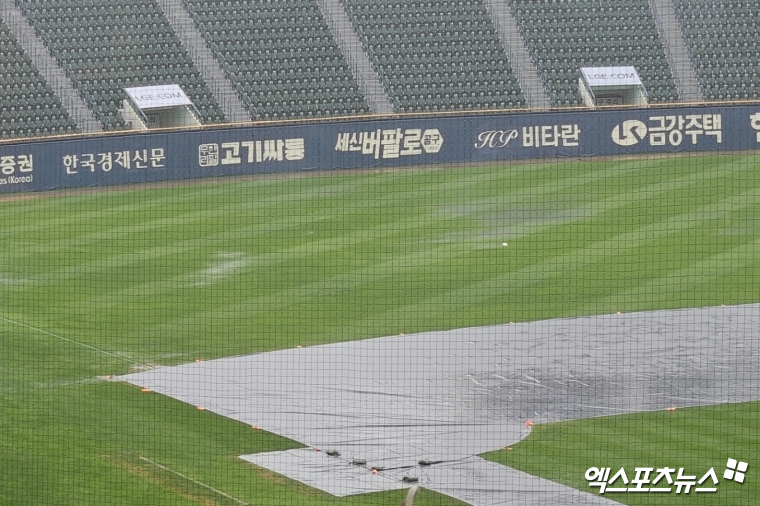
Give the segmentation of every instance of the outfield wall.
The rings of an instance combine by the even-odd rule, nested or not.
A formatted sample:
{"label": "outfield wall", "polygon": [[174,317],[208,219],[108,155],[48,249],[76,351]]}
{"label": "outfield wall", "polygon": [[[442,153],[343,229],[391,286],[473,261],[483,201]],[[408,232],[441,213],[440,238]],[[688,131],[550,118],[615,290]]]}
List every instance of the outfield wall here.
{"label": "outfield wall", "polygon": [[760,145],[760,105],[724,105],[641,109],[411,117],[258,126],[212,127],[196,130],[92,136],[0,144],[0,193],[24,192],[222,176],[428,164],[448,164],[541,158],[758,149]]}

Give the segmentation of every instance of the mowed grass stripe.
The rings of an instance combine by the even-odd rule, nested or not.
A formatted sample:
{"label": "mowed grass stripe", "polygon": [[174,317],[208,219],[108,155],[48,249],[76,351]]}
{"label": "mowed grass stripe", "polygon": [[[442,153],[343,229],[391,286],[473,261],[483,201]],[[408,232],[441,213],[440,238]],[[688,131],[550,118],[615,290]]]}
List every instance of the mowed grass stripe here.
{"label": "mowed grass stripe", "polygon": [[[163,192],[158,196],[158,200],[168,199],[167,205],[162,207],[162,211],[176,213],[173,217],[165,216],[137,224],[118,226],[113,222],[135,219],[135,211],[140,208],[156,206],[156,201],[143,202],[139,207],[134,204],[110,207],[104,212],[101,208],[88,214],[77,210],[74,201],[69,208],[69,215],[77,216],[79,227],[68,227],[56,222],[56,229],[65,231],[70,239],[61,239],[52,234],[53,241],[24,246],[22,254],[27,255],[36,249],[50,253],[62,252],[70,248],[82,253],[95,248],[96,243],[125,238],[139,238],[147,232],[174,231],[175,227],[182,225],[191,232],[206,231],[204,224],[218,221],[220,216],[250,216],[281,215],[281,208],[267,209],[268,213],[262,214],[245,212],[262,206],[260,199],[251,198],[245,203],[226,204],[222,202],[213,201],[214,197],[230,198],[226,193],[216,190],[196,198],[196,201],[214,203],[211,209],[205,206],[200,210],[193,212],[181,209],[177,210],[171,207],[172,195],[165,197]],[[532,187],[523,192],[534,198],[538,193],[557,192],[554,184]],[[589,179],[595,179],[604,175],[598,174],[577,181],[578,177],[566,178],[559,182],[570,189],[576,184],[583,184]],[[70,232],[74,230],[89,229],[92,221],[96,221],[102,230],[83,235]],[[263,202],[280,205],[287,204],[270,196]],[[352,185],[331,185],[338,190],[346,190],[346,186],[359,187],[359,182]],[[315,192],[309,192],[312,198],[322,197],[322,188]],[[121,264],[108,261],[108,269]],[[93,197],[87,197],[87,203],[92,203]],[[24,229],[24,235],[29,236],[29,231]],[[373,199],[362,199],[367,202],[373,202]],[[411,191],[419,193],[419,187]],[[304,204],[298,200],[294,201],[299,205]],[[76,274],[80,273],[80,269],[75,269]],[[441,183],[449,187],[451,183]],[[157,193],[156,189],[148,193]],[[111,199],[111,192],[107,198]]]}
{"label": "mowed grass stripe", "polygon": [[[245,256],[250,265],[244,268],[248,273],[249,277],[255,276],[258,271],[263,271],[315,255],[328,255],[333,252],[348,251],[367,242],[373,242],[398,235],[403,231],[413,230],[425,224],[420,218],[416,217],[411,219],[404,220],[365,229],[360,233],[355,233],[337,238],[331,238],[308,243],[301,246],[292,247],[281,253],[262,254]],[[134,285],[122,290],[108,292],[88,299],[89,302],[99,305],[118,305],[135,296],[150,296],[167,294],[188,286],[188,276],[192,276],[192,272],[170,278]],[[309,297],[315,295],[310,293],[299,294],[290,292],[284,296]],[[335,282],[336,278],[329,278],[320,280],[320,284]],[[213,255],[207,257],[207,264],[213,261]],[[230,279],[230,283],[237,283],[237,279]],[[309,289],[299,284],[299,289]],[[322,276],[317,272],[313,272],[314,276]],[[183,251],[190,251],[189,246]],[[277,296],[275,292],[269,296]]]}
{"label": "mowed grass stripe", "polygon": [[[36,227],[46,240],[35,240],[30,244],[24,244],[15,250],[20,255],[38,252],[52,254],[72,251],[80,253],[98,249],[99,244],[127,240],[147,245],[174,237],[191,237],[184,242],[172,242],[164,254],[170,254],[175,243],[181,252],[186,245],[197,246],[198,234],[204,235],[208,240],[221,240],[220,234],[208,234],[218,222],[242,217],[252,221],[236,229],[224,231],[224,236],[273,233],[295,228],[305,223],[314,222],[315,218],[301,212],[309,200],[326,201],[328,196],[338,197],[333,205],[325,206],[319,203],[315,205],[328,215],[320,219],[329,219],[330,214],[342,214],[341,206],[350,202],[352,210],[386,207],[386,203],[366,198],[367,192],[355,193],[355,189],[367,187],[367,182],[354,177],[354,181],[315,187],[284,198],[278,194],[283,190],[259,198],[263,188],[251,188],[252,182],[242,183],[252,194],[240,194],[240,190],[229,192],[217,190],[208,193],[205,185],[200,194],[192,188],[164,190],[152,200],[139,199],[139,203],[119,206],[96,206],[92,197],[62,197],[69,201],[65,221],[60,222],[56,211],[48,220],[36,216],[26,220],[18,219],[19,226],[15,234],[29,238],[35,231],[34,225],[27,228],[26,223],[49,224]],[[109,269],[146,260],[137,254],[126,255],[122,260],[104,259],[99,263],[88,258],[85,266],[75,265],[64,268],[73,270],[71,275],[82,275],[85,267]],[[188,208],[172,206],[173,191],[184,191],[187,195],[180,200],[188,203]],[[384,189],[398,200],[412,195],[420,189],[410,189],[407,196],[394,190],[395,186],[386,185]],[[324,183],[329,181],[326,177],[297,181]],[[89,211],[81,210],[78,199],[95,208]],[[10,239],[13,226],[6,229],[9,244],[20,243]],[[164,214],[144,213],[156,207]],[[109,192],[101,197],[111,202],[113,194]],[[273,181],[262,181],[267,188],[272,187]],[[146,254],[148,260],[156,252],[148,250]],[[149,196],[160,190],[147,190]],[[369,193],[383,188],[369,188]],[[10,247],[4,254],[15,252]],[[441,185],[448,187],[450,183],[443,181]],[[64,238],[58,237],[63,232]]]}
{"label": "mowed grass stripe", "polygon": [[[558,249],[567,249],[566,253],[552,255],[540,263],[537,255],[513,253],[522,247],[520,240],[510,243],[509,250],[503,254],[534,258],[534,262],[517,269],[505,269],[503,274],[493,274],[487,279],[444,294],[437,294],[424,302],[427,307],[485,304],[494,299],[501,299],[506,305],[508,315],[514,320],[525,313],[519,307],[526,305],[518,299],[533,290],[534,306],[542,304],[549,306],[562,302],[562,296],[568,300],[580,300],[591,296],[598,313],[601,294],[607,299],[631,283],[641,284],[642,296],[654,296],[645,290],[658,285],[659,276],[671,276],[673,264],[687,263],[689,267],[677,270],[682,276],[688,273],[701,280],[708,276],[718,280],[729,272],[744,267],[743,263],[712,261],[719,268],[699,274],[699,265],[706,265],[699,253],[699,248],[706,246],[711,249],[716,248],[706,240],[690,247],[688,257],[682,258],[684,253],[668,248],[671,255],[681,253],[678,257],[659,265],[649,261],[647,252],[654,248],[647,245],[658,242],[669,243],[668,239],[685,231],[701,229],[714,217],[711,204],[705,208],[671,217],[663,221],[644,226],[634,231],[616,235],[582,248],[564,247],[563,234],[556,232]],[[760,259],[760,250],[756,242],[736,247],[722,245],[730,251],[714,253],[722,259],[735,258],[740,250],[747,259]],[[608,299],[604,311],[641,309],[640,302],[610,306]],[[620,292],[619,300],[626,300],[636,292],[629,290]],[[614,273],[617,283],[603,282],[606,273]],[[673,293],[668,291],[669,298],[678,308],[686,301],[673,299]],[[731,200],[737,203],[746,203],[746,195],[740,195]],[[414,312],[414,304],[405,308],[405,312]]]}
{"label": "mowed grass stripe", "polygon": [[[453,270],[451,263],[467,256],[470,245],[453,246],[449,244],[433,249],[423,249],[406,257],[399,253],[384,262],[330,277],[329,267],[322,270],[323,279],[315,283],[304,283],[289,277],[293,287],[275,291],[276,281],[262,295],[245,299],[223,309],[225,314],[257,314],[289,309],[296,319],[297,311],[315,299],[324,301],[322,309],[355,303],[351,296],[361,295],[356,288],[361,283],[366,293],[395,292],[396,304],[403,304],[390,313],[427,314],[438,304],[459,305],[468,308],[493,299],[503,301],[505,292],[516,292],[539,285],[547,285],[554,279],[560,280],[559,286],[569,286],[568,280],[560,278],[563,272],[604,262],[604,256],[621,254],[621,246],[623,251],[636,249],[642,241],[675,234],[684,227],[701,228],[704,218],[712,217],[713,209],[709,206],[691,213],[669,217],[666,222],[655,223],[631,233],[613,236],[605,241],[564,255],[555,256],[546,264],[531,264],[502,278],[498,277],[454,291],[446,291],[446,275]],[[219,308],[213,308],[200,315],[194,314],[167,323],[163,327],[186,326],[219,313]],[[669,184],[664,187],[634,194],[649,199],[672,194],[677,188]],[[600,207],[607,211],[631,204],[635,200],[608,197]],[[573,298],[580,299],[600,293],[598,289],[581,295],[573,294]],[[722,169],[700,172],[704,178],[712,177]],[[694,181],[683,177],[679,186],[694,186]],[[429,278],[415,286],[403,280]],[[579,290],[584,287],[583,280],[572,279]],[[630,275],[630,265],[622,265],[622,273]],[[514,306],[519,305],[512,303],[506,311],[514,317]],[[536,300],[549,300],[544,295],[536,294]],[[435,271],[438,266],[442,267],[440,275],[436,280]],[[303,324],[302,329],[312,329],[312,324]],[[736,198],[740,203],[746,195],[741,195]],[[347,265],[340,265],[341,272],[345,272]],[[584,216],[586,212],[580,212],[572,214]],[[732,200],[726,206],[736,206]],[[603,287],[602,292],[608,292],[610,288]],[[252,325],[251,320],[240,325]],[[592,280],[593,274],[584,272]],[[403,306],[411,298],[413,303]],[[384,249],[379,244],[375,249]]]}
{"label": "mowed grass stripe", "polygon": [[[599,267],[604,266],[625,276],[634,282],[644,281],[639,274],[646,267],[651,271],[667,270],[670,266],[661,267],[650,262],[649,245],[659,241],[667,244],[669,239],[688,230],[699,230],[726,213],[741,213],[745,210],[756,210],[751,203],[757,201],[757,189],[751,189],[729,199],[677,215],[662,214],[663,221],[639,220],[628,220],[647,224],[628,232],[612,234],[607,238],[584,247],[573,246],[586,243],[582,239],[594,233],[585,234],[560,226],[534,227],[533,234],[547,234],[545,242],[549,247],[543,246],[543,241],[528,238],[511,242],[504,256],[516,256],[527,264],[516,270],[512,264],[503,274],[493,273],[490,278],[443,294],[437,293],[424,303],[434,308],[438,304],[466,303],[472,305],[485,302],[505,292],[519,292],[530,287],[555,285],[566,290],[569,286],[562,278],[582,271],[587,280],[594,280],[594,273],[582,269],[590,267],[600,275]],[[599,206],[608,212],[599,214],[590,226],[598,230],[610,220],[608,213],[631,205],[635,200],[610,197]],[[669,210],[680,208],[662,198],[673,194],[675,187],[667,183],[667,189],[636,193],[643,201],[653,201],[659,196]],[[700,245],[686,242],[691,258],[677,258],[671,262],[698,262]],[[614,219],[615,226],[609,230],[625,230],[626,223],[621,219]],[[590,282],[574,278],[576,290],[581,290]],[[733,263],[726,263],[723,270],[731,270],[737,266]],[[712,243],[702,241],[701,246],[717,247]],[[404,309],[408,312],[414,313],[414,304]],[[536,297],[550,305],[551,299]],[[652,206],[643,206],[647,213],[652,210]],[[529,249],[527,253],[518,252],[520,248]],[[631,266],[631,261],[637,259],[639,264]],[[515,307],[520,302],[510,301]],[[586,210],[576,213],[583,216]],[[669,254],[682,253],[670,250]],[[711,199],[721,199],[720,194]],[[573,294],[575,298],[585,294]],[[612,257],[618,262],[609,262]],[[736,241],[730,241],[726,248]],[[683,241],[671,241],[678,244]]]}
{"label": "mowed grass stripe", "polygon": [[[251,307],[251,303],[261,303],[266,310],[273,310],[283,299],[290,306],[302,299],[306,300],[320,294],[322,290],[346,287],[351,280],[362,281],[369,279],[376,279],[391,270],[395,270],[397,274],[415,270],[422,266],[429,270],[432,264],[446,263],[459,251],[466,254],[472,247],[472,242],[468,236],[462,241],[459,233],[451,233],[445,240],[436,239],[434,243],[443,245],[414,252],[403,254],[407,247],[399,248],[399,252],[383,263],[361,268],[338,276],[325,278],[314,284],[298,284],[294,288],[283,291],[270,291],[258,301],[247,301],[241,305],[227,309],[232,312]],[[289,249],[269,259],[259,256],[253,257],[252,261],[259,268],[268,268],[274,266],[268,259],[279,263],[283,261],[298,260],[313,253],[325,253],[347,248],[344,253],[348,256],[362,256],[356,250],[364,243],[371,241],[375,249],[385,250],[388,237],[413,229],[425,230],[428,222],[434,218],[423,215],[417,215],[403,224],[397,221],[378,227],[366,227],[357,237],[357,233],[323,240],[316,243],[310,242],[303,246]],[[425,238],[417,237],[417,241],[407,240],[401,244],[418,247],[425,244]],[[570,219],[579,219],[585,216],[585,212],[573,212]],[[179,280],[172,280],[165,285],[169,290]],[[494,243],[486,246],[480,244],[478,248],[493,247]],[[145,285],[146,292],[151,293],[151,287]],[[438,217],[447,223],[453,220]],[[394,242],[390,241],[391,246],[397,246]],[[378,230],[384,231],[381,235]]]}
{"label": "mowed grass stripe", "polygon": [[[396,268],[403,269],[406,264],[402,261],[399,261],[397,265],[395,265]],[[665,192],[671,192],[675,189],[671,186],[669,186],[665,189],[661,191]],[[644,192],[638,195],[649,195],[650,198],[654,198],[653,197],[650,192]],[[428,258],[435,262],[436,257],[433,253]],[[396,258],[390,261],[392,263],[396,261]],[[414,268],[413,263],[409,268]],[[450,251],[445,252],[450,255]],[[626,199],[619,199],[624,201]],[[576,212],[571,214],[577,214]],[[613,200],[612,198],[608,200]],[[285,295],[290,295],[289,293]]]}
{"label": "mowed grass stripe", "polygon": [[[304,191],[303,195],[293,196],[287,188],[273,187],[272,181],[234,183],[222,182],[211,185],[163,189],[126,190],[121,194],[112,191],[86,196],[62,196],[44,200],[42,204],[37,200],[28,201],[24,207],[12,210],[13,220],[0,234],[0,239],[10,240],[14,236],[33,237],[36,233],[50,241],[39,245],[40,251],[65,251],[69,248],[79,249],[97,242],[116,239],[181,226],[189,231],[197,229],[203,230],[203,223],[214,223],[232,215],[269,217],[272,205],[283,203],[282,192],[288,201],[303,204],[304,200],[321,198],[320,192]],[[336,186],[335,194],[367,184],[359,180]],[[320,182],[319,178],[302,180],[308,182]],[[269,194],[262,193],[270,188],[274,190]],[[240,186],[246,188],[247,192],[241,191]],[[14,220],[19,227],[11,226]],[[296,215],[284,215],[291,219]],[[10,205],[17,202],[0,203]]]}
{"label": "mowed grass stripe", "polygon": [[[28,255],[36,250],[51,253],[65,252],[70,247],[76,254],[84,255],[86,263],[76,264],[50,274],[49,278],[69,279],[73,276],[79,276],[98,268],[109,271],[115,268],[148,261],[155,256],[166,256],[191,250],[197,246],[197,237],[181,242],[172,243],[167,247],[148,248],[145,252],[106,256],[101,259],[92,259],[86,252],[96,250],[97,243],[122,239],[140,243],[169,240],[158,233],[157,237],[146,232],[172,231],[169,236],[176,234],[174,226],[183,225],[190,230],[187,235],[205,234],[208,240],[215,241],[245,234],[260,234],[281,232],[315,220],[309,214],[283,213],[281,206],[304,205],[300,200],[277,202],[281,207],[270,209],[266,214],[248,212],[256,206],[249,203],[229,205],[219,212],[219,204],[210,201],[205,194],[196,197],[202,209],[193,213],[174,210],[175,215],[124,226],[116,226],[110,221],[104,224],[106,228],[101,232],[93,232],[85,236],[77,235],[75,230],[88,229],[89,216],[83,215],[75,209],[70,213],[80,216],[80,227],[70,227],[67,233],[73,237],[69,242],[53,236],[50,241],[36,243],[34,247],[23,246],[23,254]],[[208,234],[208,230],[215,228],[204,224],[218,222],[220,216],[256,216],[263,221],[258,225],[248,224],[236,230],[227,230],[222,234]],[[116,214],[120,222],[134,220],[134,216],[122,208]],[[330,207],[333,213],[339,211],[341,202]],[[311,197],[321,197],[322,191],[318,189]],[[363,201],[373,201],[363,194],[358,197]],[[148,241],[140,241],[144,235],[148,235]],[[103,198],[111,200],[111,193]],[[43,262],[54,266],[56,262]],[[22,235],[29,236],[24,230]],[[167,212],[173,211],[167,207]],[[324,217],[319,220],[330,219]]]}
{"label": "mowed grass stripe", "polygon": [[[115,235],[140,230],[127,228],[121,229],[115,221],[134,218],[156,217],[155,212],[147,215],[147,211],[159,210],[164,214],[155,221],[174,225],[177,219],[195,222],[191,217],[195,214],[208,220],[232,210],[257,209],[268,210],[272,204],[280,206],[290,204],[300,207],[310,199],[322,200],[329,195],[345,197],[350,191],[363,188],[375,193],[383,187],[373,184],[379,179],[389,180],[387,174],[374,175],[360,175],[367,178],[334,184],[330,180],[336,178],[345,179],[349,176],[339,176],[283,181],[265,181],[234,183],[223,182],[195,187],[187,187],[163,189],[129,190],[119,193],[110,191],[106,193],[82,196],[63,196],[45,200],[42,205],[36,200],[25,202],[5,202],[0,205],[14,206],[13,215],[18,218],[21,235],[28,236],[40,231],[46,238],[62,231],[76,239],[81,228],[88,230],[87,223],[99,224],[101,229]],[[481,176],[476,180],[450,182],[444,171],[423,171],[425,188],[416,187],[410,190],[413,197],[461,187],[465,185],[478,186],[483,184]],[[393,175],[392,183],[396,189],[411,177],[419,181],[421,173],[411,170],[412,175],[402,172]],[[534,172],[530,165],[522,165],[523,170],[508,167],[509,175]],[[17,233],[12,226],[0,231],[0,239],[9,239]],[[218,206],[235,199],[246,199],[243,203],[237,202],[219,211]],[[309,186],[307,190],[294,191],[291,187],[295,183]],[[202,208],[196,211],[199,202],[214,203],[214,208]],[[438,190],[433,187],[432,176],[442,180]],[[505,172],[494,172],[492,179],[503,179]],[[375,199],[362,199],[366,204],[377,206]],[[67,243],[56,239],[52,247]],[[150,219],[147,224],[141,222],[140,226],[152,227]],[[452,169],[454,173],[461,173],[463,169]],[[108,200],[109,205],[103,205],[103,199]],[[178,205],[184,201],[188,207]],[[167,213],[175,213],[174,219]]]}
{"label": "mowed grass stripe", "polygon": [[[170,209],[177,209],[182,202],[194,202],[198,196],[190,192],[178,192],[174,190],[145,188],[119,191],[111,189],[102,193],[97,192],[85,195],[58,195],[53,193],[46,197],[24,201],[10,201],[0,202],[0,211],[11,215],[13,220],[19,223],[20,231],[11,227],[0,230],[0,240],[6,240],[19,233],[33,236],[38,234],[47,237],[65,232],[77,234],[83,221],[98,221],[113,214],[123,218],[126,211],[147,213],[152,210],[159,209],[165,213]],[[104,198],[108,201],[109,205],[104,205]],[[105,223],[106,227],[113,224]],[[156,191],[161,193],[155,196]]]}
{"label": "mowed grass stripe", "polygon": [[[431,270],[431,264],[447,263],[451,258],[453,253],[450,239],[446,241],[450,246],[442,247],[432,251],[428,250],[417,254],[412,254],[402,258],[394,257],[377,267],[360,269],[359,271],[353,271],[355,279],[366,282],[366,280],[376,278],[387,268],[391,268],[397,271],[415,271],[419,266],[414,262],[410,262],[415,256],[423,258],[427,272]],[[262,307],[271,310],[281,306],[280,301],[284,301],[290,307],[296,306],[300,300],[305,300],[316,295],[321,295],[324,290],[333,291],[346,287],[346,276],[342,275],[337,278],[328,278],[313,287],[297,286],[279,293],[269,291],[266,299],[274,302],[275,304],[266,304]],[[149,294],[153,291],[157,294],[165,294],[173,288],[184,284],[181,278],[159,281],[163,288],[159,290],[152,290],[149,286],[138,284],[129,289],[127,295],[135,296]],[[190,265],[196,268],[203,268],[197,259],[189,258],[195,245],[195,241],[187,241],[180,253],[187,252],[189,256],[184,258],[173,248],[166,248],[164,252],[165,256],[178,256],[187,262],[178,262],[178,264]],[[597,206],[607,210],[619,208],[621,203],[630,204],[635,201],[630,198],[620,198],[616,196],[611,196],[606,199],[605,205]],[[366,237],[371,237],[373,233],[371,229],[358,239],[355,235],[346,241],[347,255],[356,254],[349,249],[357,249]],[[118,262],[112,264],[106,260],[103,266],[105,270],[103,274],[112,279],[119,276],[114,273],[124,266]],[[144,268],[146,259],[137,254],[132,261],[141,265],[141,270],[148,277],[152,277],[159,269]],[[574,217],[587,217],[587,208],[580,212],[572,210],[559,221],[568,221],[568,215],[571,222]],[[311,252],[309,247],[300,247],[298,248],[291,248],[290,253],[294,254],[297,259]],[[634,195],[638,197],[645,196],[649,198],[656,198],[657,196],[652,190],[631,192],[627,196]],[[617,168],[593,171],[596,175],[590,179],[600,178],[603,172],[609,177],[613,173],[618,173]],[[697,172],[698,176],[702,178],[711,177],[715,174],[720,173],[721,169],[715,167],[710,171]],[[340,238],[337,237],[323,240],[333,252],[342,245],[334,243]],[[689,178],[681,175],[679,179],[678,186],[696,183],[693,177]],[[121,298],[115,297],[109,292],[103,296],[111,299],[111,305],[116,305],[124,302]],[[670,181],[664,189],[658,190],[662,192],[672,192],[677,189]],[[219,235],[224,236],[235,235],[230,232],[210,236],[208,239],[216,241],[220,239]],[[541,193],[552,189],[556,192],[557,188],[553,184],[549,185],[543,184]],[[532,196],[535,187],[521,190],[524,195]],[[124,279],[135,279],[135,272],[127,272]],[[257,301],[245,301],[242,306],[249,308]],[[422,228],[421,217],[410,220]],[[547,168],[555,175],[562,171],[557,171],[553,165]],[[390,222],[389,226],[401,229],[397,222]],[[210,317],[219,310],[215,308],[207,312]],[[286,217],[287,228],[291,226],[291,219]],[[284,256],[287,263],[287,255],[276,255],[281,261]],[[462,253],[466,254],[466,246],[460,246]],[[199,315],[193,311],[193,320],[197,320]],[[746,169],[745,165],[739,164],[739,170]],[[449,235],[455,237],[462,232],[455,232]],[[540,230],[534,227],[532,231],[537,234]],[[275,226],[271,227],[278,232],[282,230]],[[576,175],[569,179],[578,180],[579,176]],[[336,267],[345,268],[345,265],[337,264]],[[453,220],[443,220],[444,225]],[[90,281],[97,281],[97,278],[90,277]],[[580,180],[586,182],[589,179],[584,177]],[[588,204],[588,208],[593,208],[594,204]],[[561,257],[559,262],[566,263]],[[556,224],[556,219],[549,223]],[[368,243],[372,244],[371,239],[367,239]],[[613,249],[618,245],[612,244]],[[375,249],[384,249],[376,246]],[[542,181],[541,177],[535,179]],[[465,237],[465,242],[470,238]],[[301,298],[297,297],[300,292]],[[412,176],[406,174],[407,178]],[[471,299],[470,293],[467,297]],[[466,228],[462,226],[460,230]],[[324,270],[321,275],[325,274]],[[634,164],[626,164],[631,166]],[[482,243],[479,247],[483,247]]]}
{"label": "mowed grass stripe", "polygon": [[[182,187],[166,189],[126,190],[122,192],[109,192],[103,195],[69,196],[54,197],[40,206],[39,201],[15,202],[3,202],[0,206],[10,206],[23,225],[23,234],[28,235],[38,231],[46,233],[62,230],[72,231],[68,225],[78,224],[82,221],[96,221],[104,216],[113,214],[122,218],[152,210],[159,210],[165,213],[179,208],[179,218],[192,211],[177,206],[183,201],[194,208],[198,199],[197,187]],[[249,203],[265,206],[272,204],[281,204],[283,195],[293,202],[299,202],[311,198],[323,198],[328,194],[341,195],[350,189],[348,183],[333,184],[315,191],[311,188],[294,194],[287,184],[303,184],[303,179],[285,181],[225,182],[205,184],[201,187],[204,199],[210,201],[240,198],[241,188],[247,190],[255,186],[271,190],[269,194],[252,199]],[[534,179],[536,174],[546,171],[560,174],[568,170],[583,170],[590,162],[580,162],[577,169],[574,163],[563,162],[555,164],[533,166],[528,164],[509,166],[489,176],[483,169],[452,169],[453,173],[465,171],[478,176],[477,180],[469,183],[475,187],[482,187],[494,180],[502,179],[507,174],[520,187],[523,183],[522,178]],[[552,178],[552,182],[543,186],[546,192],[554,192],[554,184],[572,188],[598,178],[593,172],[574,182],[579,177]],[[630,167],[648,167],[668,164],[667,160],[616,162],[616,172],[624,172]],[[361,175],[368,180],[354,182],[350,186],[356,189],[372,185],[375,179],[387,177],[382,175]],[[419,174],[399,172],[396,178],[402,181],[410,177],[419,178]],[[0,232],[0,239],[10,238],[14,233],[12,227]],[[446,171],[426,171],[427,179],[431,179],[430,175],[439,176]],[[440,190],[450,189],[452,184],[443,181]],[[318,184],[329,177],[307,179]],[[107,222],[102,225],[107,229],[113,229],[113,222]],[[77,209],[95,206],[90,213]],[[103,207],[101,200],[107,198],[111,205]],[[744,165],[740,160],[731,162],[733,166]],[[139,203],[135,204],[134,194],[140,194]],[[33,216],[25,217],[30,212],[36,214],[40,213],[44,216]],[[462,182],[454,182],[454,187],[461,187]],[[610,174],[598,174],[602,179]],[[205,208],[202,212],[212,212]],[[534,187],[533,192],[539,191]]]}
{"label": "mowed grass stripe", "polygon": [[[271,227],[273,231],[280,231],[286,228],[295,228],[299,225],[303,224],[301,219],[294,224],[292,219],[287,219],[285,220],[275,220],[274,225],[268,223],[267,227]],[[123,266],[126,264],[116,261],[118,262],[107,262],[105,267],[109,268]],[[579,212],[573,211],[571,218],[577,216],[587,216],[586,211],[589,209],[583,209]],[[252,232],[253,230],[244,230],[234,230],[229,232],[229,235],[235,236],[242,232]],[[177,246],[180,252],[188,249],[188,244],[181,243]],[[621,200],[611,196],[607,201],[616,202],[616,206],[620,205]],[[149,258],[139,258],[127,259],[128,262],[144,261]],[[308,246],[309,251],[305,248],[301,248],[304,252],[311,253],[311,242]],[[333,250],[334,249],[331,243],[325,251]],[[221,239],[217,236],[211,235],[208,239]],[[346,240],[347,243],[352,245],[356,241],[350,240]],[[282,228],[278,227],[277,223],[288,225]],[[372,230],[367,230],[364,235],[371,234]],[[591,208],[595,207],[595,204],[590,204],[586,207]],[[668,188],[662,191],[671,191],[675,188]],[[336,238],[335,241],[341,240]],[[293,252],[297,253],[297,249]],[[331,241],[329,239],[325,241]]]}
{"label": "mowed grass stripe", "polygon": [[[735,272],[755,273],[760,272],[760,237],[753,241],[719,252],[681,268],[667,272],[661,277],[648,280],[640,285],[620,293],[620,297],[640,298],[647,296],[654,296],[662,292],[664,287],[675,287],[688,302],[693,302],[694,295],[702,293],[706,290],[694,290],[702,285],[710,285],[713,291],[719,291],[721,281]],[[757,285],[747,285],[745,297],[759,299]],[[671,297],[676,294],[672,292],[667,292]],[[735,304],[731,299],[726,303]],[[708,299],[714,300],[712,296]]]}

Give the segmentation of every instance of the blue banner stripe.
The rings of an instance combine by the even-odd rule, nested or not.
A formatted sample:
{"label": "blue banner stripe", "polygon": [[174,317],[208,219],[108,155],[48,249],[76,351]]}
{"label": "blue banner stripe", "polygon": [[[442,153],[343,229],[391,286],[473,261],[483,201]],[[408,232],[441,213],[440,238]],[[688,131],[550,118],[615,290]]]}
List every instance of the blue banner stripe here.
{"label": "blue banner stripe", "polygon": [[682,107],[475,115],[365,120],[293,125],[236,127],[49,140],[0,145],[0,193],[22,192],[221,176],[317,170],[347,169],[439,163],[444,164],[490,161],[524,160],[534,158],[736,150],[757,149],[760,145],[760,105],[724,105],[720,106]]}

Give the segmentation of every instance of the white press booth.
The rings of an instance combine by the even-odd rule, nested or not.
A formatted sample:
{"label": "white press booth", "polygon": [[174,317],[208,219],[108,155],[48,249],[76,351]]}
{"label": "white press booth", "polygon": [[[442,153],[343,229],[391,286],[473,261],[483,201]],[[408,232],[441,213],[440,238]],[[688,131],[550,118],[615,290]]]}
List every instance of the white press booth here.
{"label": "white press booth", "polygon": [[120,111],[128,127],[137,130],[147,130],[153,128],[168,127],[201,126],[200,114],[192,102],[179,85],[166,85],[124,88],[127,96]]}
{"label": "white press booth", "polygon": [[585,67],[580,69],[579,89],[586,105],[590,107],[627,105],[640,106],[648,104],[648,93],[635,68],[631,66],[623,66],[619,67]]}

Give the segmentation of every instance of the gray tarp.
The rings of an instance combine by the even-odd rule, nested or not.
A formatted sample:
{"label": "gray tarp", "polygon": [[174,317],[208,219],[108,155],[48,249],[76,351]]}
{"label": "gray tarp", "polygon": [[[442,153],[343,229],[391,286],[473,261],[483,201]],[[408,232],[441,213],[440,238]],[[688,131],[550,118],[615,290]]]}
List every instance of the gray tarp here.
{"label": "gray tarp", "polygon": [[[388,337],[258,354],[164,368],[128,375],[123,380],[304,443],[308,449],[242,456],[247,460],[338,496],[401,488],[404,475],[420,478],[420,484],[474,505],[609,504],[603,497],[580,492],[482,460],[475,455],[516,443],[529,433],[525,420],[537,423],[669,408],[760,399],[760,304],[664,311],[542,321]],[[387,468],[374,476],[368,471],[373,465]],[[328,449],[340,452],[340,457],[327,456]],[[419,460],[440,463],[420,467]],[[366,465],[351,465],[354,459],[366,461]]]}

